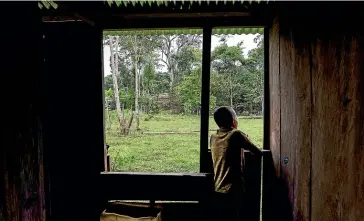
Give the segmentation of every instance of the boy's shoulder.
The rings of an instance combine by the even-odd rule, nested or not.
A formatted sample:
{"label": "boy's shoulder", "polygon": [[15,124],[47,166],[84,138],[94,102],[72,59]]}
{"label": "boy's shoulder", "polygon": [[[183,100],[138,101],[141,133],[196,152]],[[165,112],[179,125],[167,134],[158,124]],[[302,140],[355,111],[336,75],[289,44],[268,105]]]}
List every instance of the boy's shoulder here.
{"label": "boy's shoulder", "polygon": [[234,129],[230,132],[233,134],[240,135],[244,135],[242,136],[247,137],[247,135],[242,131],[238,129]]}
{"label": "boy's shoulder", "polygon": [[249,140],[248,135],[246,134],[242,131],[238,129],[233,129],[231,132],[231,137],[232,139],[236,139],[241,140],[241,139],[245,140]]}
{"label": "boy's shoulder", "polygon": [[[227,133],[229,138],[243,138],[248,139],[248,136],[242,131],[238,129],[234,129],[227,131],[223,131],[226,136],[226,132]],[[221,135],[218,129],[218,131],[212,134],[211,137],[211,138],[216,137],[220,137]]]}

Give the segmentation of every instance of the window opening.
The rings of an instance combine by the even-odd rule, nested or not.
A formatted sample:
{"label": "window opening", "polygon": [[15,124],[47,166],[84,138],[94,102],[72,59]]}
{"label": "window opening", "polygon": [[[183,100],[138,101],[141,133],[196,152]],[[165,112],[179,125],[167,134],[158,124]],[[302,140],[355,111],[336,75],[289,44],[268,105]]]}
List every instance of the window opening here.
{"label": "window opening", "polygon": [[[116,172],[132,172],[193,173],[210,171],[207,167],[211,167],[208,153],[209,142],[199,142],[209,138],[217,129],[213,116],[213,112],[217,106],[232,106],[238,114],[239,128],[246,133],[253,142],[259,147],[263,146],[264,81],[264,28],[240,28],[187,29],[135,30],[104,31],[104,70],[105,130],[106,143],[109,147],[108,152],[110,156],[110,170]],[[206,77],[202,77],[203,39],[211,40],[211,59],[205,63],[210,62],[209,90],[204,89],[202,81],[207,82]],[[208,109],[208,126],[204,122],[202,114]],[[209,93],[209,101],[204,103],[202,93]],[[211,38],[203,38],[203,34],[208,33]]]}
{"label": "window opening", "polygon": [[252,142],[259,147],[263,148],[264,86],[264,28],[257,28],[257,30],[252,30],[238,31],[242,29],[226,28],[212,29],[211,48],[211,63],[210,86],[210,101],[209,138],[218,128],[213,118],[214,109],[220,106],[232,106],[238,115],[238,128],[248,135]]}
{"label": "window opening", "polygon": [[177,30],[138,30],[104,31],[104,79],[105,123],[106,143],[109,147],[110,163],[110,170],[120,172],[163,172],[167,173],[176,172],[200,172],[200,131],[202,44],[202,29],[179,29]]}

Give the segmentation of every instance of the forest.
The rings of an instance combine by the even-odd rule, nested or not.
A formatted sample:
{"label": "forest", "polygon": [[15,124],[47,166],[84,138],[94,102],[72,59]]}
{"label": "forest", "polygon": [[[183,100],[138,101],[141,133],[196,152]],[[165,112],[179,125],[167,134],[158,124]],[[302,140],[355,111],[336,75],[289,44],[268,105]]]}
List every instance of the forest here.
{"label": "forest", "polygon": [[[110,154],[112,158],[112,170],[121,171],[191,172],[196,172],[199,166],[199,117],[201,106],[202,44],[202,34],[179,34],[171,32],[167,34],[152,34],[142,31],[133,34],[120,32],[116,35],[104,35],[103,43],[110,51],[110,67],[111,73],[104,77],[105,122],[106,140],[110,147]],[[244,128],[252,136],[252,140],[261,145],[262,139],[262,114],[264,110],[263,102],[264,68],[264,47],[262,34],[257,34],[254,39],[257,46],[244,55],[244,42],[240,41],[235,45],[227,44],[234,35],[222,34],[217,36],[219,43],[211,50],[210,97],[210,114],[219,106],[231,106],[236,110]],[[186,145],[185,149],[192,150],[179,153],[175,153],[175,145],[180,146]],[[212,132],[217,127],[210,119],[210,128]],[[138,147],[144,143],[148,146],[149,151],[143,151],[143,147]],[[160,146],[168,146],[167,141],[172,145],[169,150]],[[178,163],[175,155],[183,156]]]}

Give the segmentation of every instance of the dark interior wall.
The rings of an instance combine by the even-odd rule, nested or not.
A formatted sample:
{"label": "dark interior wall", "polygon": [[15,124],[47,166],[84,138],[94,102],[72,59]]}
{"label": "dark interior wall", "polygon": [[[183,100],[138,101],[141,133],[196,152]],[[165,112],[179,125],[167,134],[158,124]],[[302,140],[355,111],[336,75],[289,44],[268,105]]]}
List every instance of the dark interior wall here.
{"label": "dark interior wall", "polygon": [[[300,3],[302,4],[280,5],[277,9],[277,18],[272,26],[270,34],[270,63],[271,117],[271,132],[272,164],[275,168],[275,183],[267,186],[270,191],[279,189],[280,193],[265,199],[272,204],[267,203],[263,206],[288,211],[283,220],[309,220],[316,221],[335,220],[358,221],[364,217],[364,158],[363,117],[364,99],[363,79],[364,39],[363,16],[361,12],[363,8],[363,3],[332,3],[329,8],[327,4]],[[265,216],[266,221],[273,217]],[[271,209],[270,215],[274,214]]]}
{"label": "dark interior wall", "polygon": [[102,56],[102,36],[101,29],[96,28],[82,22],[62,22],[60,23],[47,23],[43,24],[44,67],[42,74],[42,97],[44,104],[44,135],[45,157],[50,184],[50,202],[51,216],[53,220],[95,220],[99,215],[100,191],[99,174],[104,168],[104,142],[103,123]]}
{"label": "dark interior wall", "polygon": [[54,23],[50,26],[42,22],[37,2],[21,3],[0,3],[0,26],[3,30],[0,41],[2,55],[0,60],[2,105],[2,141],[0,149],[0,220],[99,220],[100,189],[99,182],[99,173],[104,169],[103,140],[103,122],[102,77],[102,37],[100,29],[81,23]]}
{"label": "dark interior wall", "polygon": [[40,61],[39,50],[41,38],[40,32],[41,22],[37,2],[31,2],[20,4],[9,2],[0,2],[0,22],[1,32],[0,43],[1,55],[0,62],[1,84],[1,133],[2,131],[0,150],[0,221],[15,220],[45,220],[46,216],[45,204],[46,202],[45,193],[42,132],[42,121],[40,113],[40,105],[38,85],[40,77]]}

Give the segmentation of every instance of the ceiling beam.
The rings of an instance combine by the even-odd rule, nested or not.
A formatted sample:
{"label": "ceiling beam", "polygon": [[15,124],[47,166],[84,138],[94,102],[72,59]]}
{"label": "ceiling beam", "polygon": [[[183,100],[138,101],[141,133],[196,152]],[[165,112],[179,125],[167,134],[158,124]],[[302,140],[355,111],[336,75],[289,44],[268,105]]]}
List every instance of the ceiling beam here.
{"label": "ceiling beam", "polygon": [[148,14],[125,14],[117,15],[115,16],[120,16],[125,18],[128,19],[137,19],[158,18],[201,18],[222,17],[243,17],[250,16],[250,12],[209,12],[195,13],[191,12],[193,13],[168,13]]}

